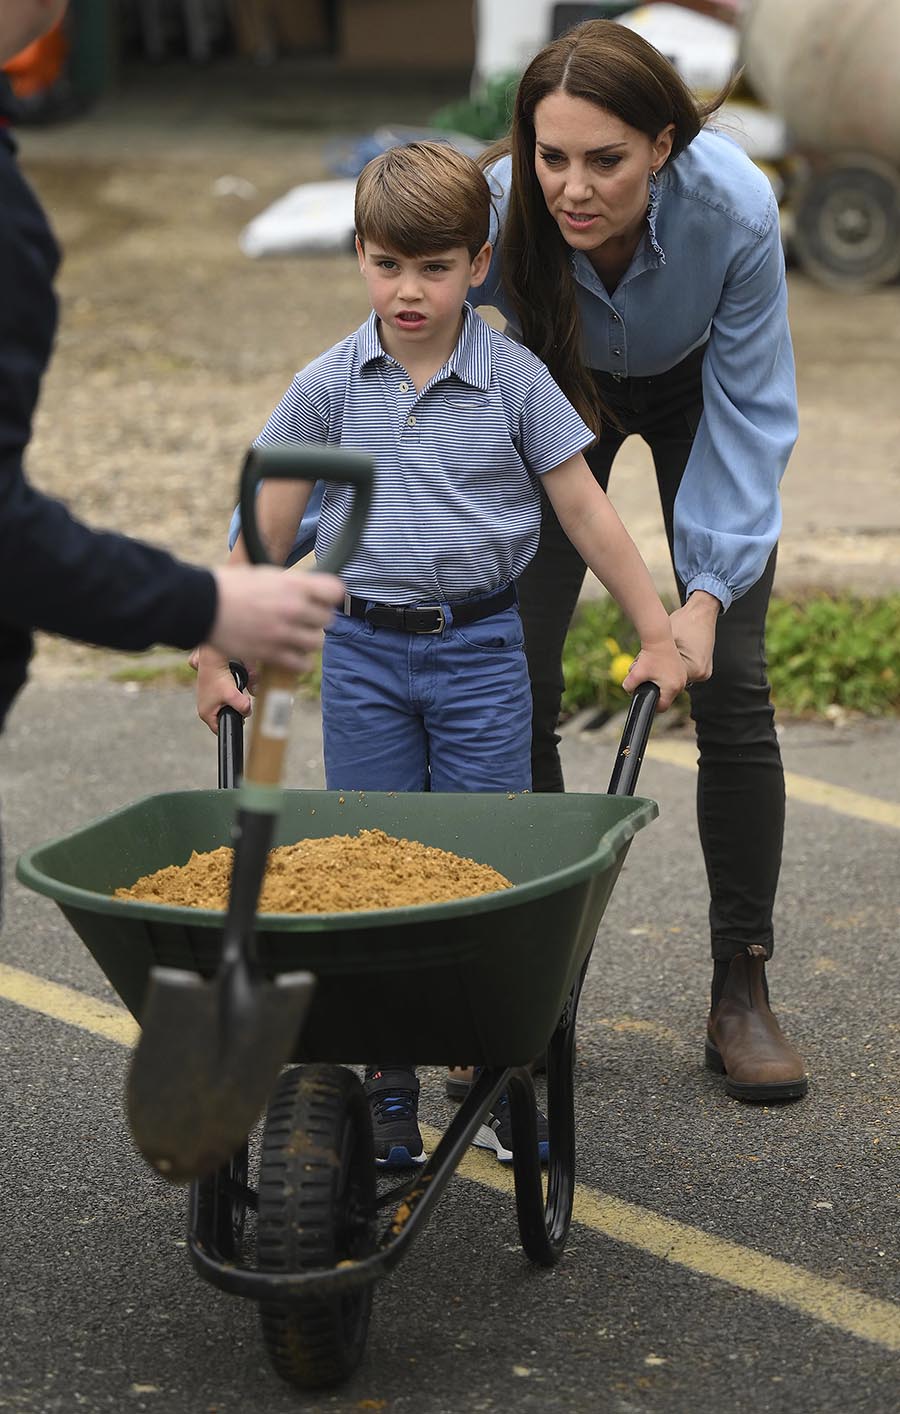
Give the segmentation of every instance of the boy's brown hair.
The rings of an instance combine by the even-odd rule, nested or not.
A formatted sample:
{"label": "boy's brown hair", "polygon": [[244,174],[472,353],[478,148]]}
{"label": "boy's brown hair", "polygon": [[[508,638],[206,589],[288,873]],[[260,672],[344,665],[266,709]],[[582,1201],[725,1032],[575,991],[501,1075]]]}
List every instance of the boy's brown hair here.
{"label": "boy's brown hair", "polygon": [[476,162],[445,142],[421,141],[389,149],[368,163],[358,178],[355,200],[355,230],[363,247],[368,241],[405,256],[422,256],[465,246],[473,259],[489,237],[491,198],[487,180]]}

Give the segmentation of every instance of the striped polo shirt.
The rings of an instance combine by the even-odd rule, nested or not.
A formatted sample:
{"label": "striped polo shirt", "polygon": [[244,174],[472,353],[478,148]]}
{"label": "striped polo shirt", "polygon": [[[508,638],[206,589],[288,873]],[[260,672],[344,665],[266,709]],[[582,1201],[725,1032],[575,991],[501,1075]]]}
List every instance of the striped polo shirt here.
{"label": "striped polo shirt", "polygon": [[[376,473],[372,510],[359,547],[340,575],[352,594],[390,604],[449,602],[496,589],[519,577],[537,550],[540,522],[539,477],[589,445],[595,438],[536,355],[493,329],[466,303],[460,339],[450,358],[419,392],[402,365],[383,350],[374,311],[361,327],[298,373],[257,439],[260,446],[291,440],[336,445],[365,452],[375,460]],[[325,488],[316,543],[319,558],[334,543],[346,517],[352,491],[330,482]]]}

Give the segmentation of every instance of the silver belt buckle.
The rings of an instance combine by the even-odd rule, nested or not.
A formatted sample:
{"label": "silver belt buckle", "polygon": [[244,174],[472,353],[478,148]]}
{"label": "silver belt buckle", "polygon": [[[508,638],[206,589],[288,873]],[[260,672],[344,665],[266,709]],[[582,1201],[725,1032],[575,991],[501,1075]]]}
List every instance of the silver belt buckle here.
{"label": "silver belt buckle", "polygon": [[352,595],[348,592],[344,594],[342,609],[344,614],[351,617],[352,599]]}
{"label": "silver belt buckle", "polygon": [[438,627],[432,630],[416,630],[417,634],[428,636],[441,635],[446,627],[446,618],[441,604],[424,604],[414,606],[418,610],[436,610],[439,616],[439,623]]}

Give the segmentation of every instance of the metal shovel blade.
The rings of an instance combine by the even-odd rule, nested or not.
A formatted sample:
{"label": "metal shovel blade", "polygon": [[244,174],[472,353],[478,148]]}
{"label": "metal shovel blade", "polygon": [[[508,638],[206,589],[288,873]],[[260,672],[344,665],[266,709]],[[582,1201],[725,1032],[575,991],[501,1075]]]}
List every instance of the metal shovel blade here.
{"label": "metal shovel blade", "polygon": [[242,1143],[265,1105],[282,1067],[290,1056],[309,1007],[316,977],[309,972],[282,973],[273,981],[234,976],[205,981],[190,971],[156,967],[151,973],[142,1019],[142,1032],[132,1062],[127,1085],[127,1110],[133,1137],[144,1158],[170,1182],[181,1183],[203,1178],[225,1164]]}

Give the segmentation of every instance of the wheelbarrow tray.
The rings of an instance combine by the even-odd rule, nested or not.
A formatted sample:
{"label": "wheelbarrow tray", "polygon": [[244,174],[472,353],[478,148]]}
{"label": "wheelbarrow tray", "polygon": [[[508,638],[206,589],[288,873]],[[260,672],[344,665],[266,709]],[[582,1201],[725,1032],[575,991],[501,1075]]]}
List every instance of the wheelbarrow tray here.
{"label": "wheelbarrow tray", "polygon": [[[595,794],[415,794],[288,791],[275,839],[276,845],[375,828],[489,864],[512,881],[512,889],[449,902],[391,909],[323,914],[259,914],[257,938],[260,960],[267,975],[307,968],[318,976],[316,994],[292,1059],[353,1063],[380,1057],[424,1064],[482,1063],[489,1066],[526,1064],[546,1047],[589,951],[632,837],[658,814],[656,802],[638,797]],[[145,875],[229,843],[236,797],[224,790],[190,790],[149,796],[21,856],[16,873],[23,884],[55,900],[128,1009],[139,1019],[151,966],[159,965],[213,975],[221,943],[224,914],[218,911],[114,899],[111,892]]]}

